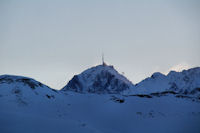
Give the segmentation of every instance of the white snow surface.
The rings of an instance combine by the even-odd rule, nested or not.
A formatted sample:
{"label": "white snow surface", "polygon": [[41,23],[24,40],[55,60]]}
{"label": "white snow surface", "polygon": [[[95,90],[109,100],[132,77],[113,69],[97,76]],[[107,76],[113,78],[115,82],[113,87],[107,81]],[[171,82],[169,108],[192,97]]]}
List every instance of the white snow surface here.
{"label": "white snow surface", "polygon": [[[200,129],[199,127],[200,117],[200,103],[185,99],[178,99],[171,95],[158,98],[143,98],[131,96],[127,96],[108,94],[83,94],[72,92],[67,93],[69,94],[60,94],[60,98],[56,97],[54,100],[46,99],[40,99],[40,101],[33,100],[33,96],[31,99],[26,99],[26,105],[22,105],[17,99],[14,100],[15,95],[11,93],[8,97],[4,95],[0,97],[0,104],[1,108],[0,113],[0,132],[7,133],[42,133],[46,132],[51,133],[67,133],[65,132],[74,133],[131,133],[133,132],[150,133],[199,133]],[[124,103],[119,103],[116,99],[123,99]],[[39,98],[35,96],[35,99]]]}
{"label": "white snow surface", "polygon": [[[200,80],[199,77],[200,72],[199,68],[195,68],[179,72],[171,72],[166,76],[160,73],[154,73],[153,76],[144,80],[131,90],[131,87],[128,89],[129,93],[110,94],[111,93],[77,93],[73,91],[56,91],[41,83],[33,79],[20,76],[4,75],[0,76],[0,133],[53,133],[106,133],[131,133],[135,132],[144,133],[199,133],[200,129],[199,125],[200,121],[200,100],[199,95],[200,89],[198,89]],[[81,80],[87,79],[86,87],[90,86],[91,81],[95,79],[94,75],[102,75],[101,71],[105,70],[104,66],[98,66],[97,72],[95,67],[90,69],[82,73]],[[111,77],[129,85],[132,86],[133,84],[125,78],[117,73],[112,67],[106,65],[106,73],[111,73]],[[171,87],[172,82],[176,84],[175,88]],[[186,89],[190,93],[184,93]],[[151,93],[156,92],[158,93],[151,94]]]}

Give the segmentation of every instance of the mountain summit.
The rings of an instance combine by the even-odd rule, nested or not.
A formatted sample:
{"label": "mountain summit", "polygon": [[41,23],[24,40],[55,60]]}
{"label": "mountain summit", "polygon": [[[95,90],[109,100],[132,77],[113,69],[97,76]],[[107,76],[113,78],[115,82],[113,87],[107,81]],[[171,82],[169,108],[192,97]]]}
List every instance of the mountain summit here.
{"label": "mountain summit", "polygon": [[99,65],[88,69],[82,72],[81,74],[77,75],[74,76],[62,90],[63,91],[72,90],[70,91],[80,92],[99,93],[119,93],[123,91],[131,88],[135,86],[127,79],[127,78],[120,74],[115,70],[113,66],[106,65],[104,62],[102,65]]}

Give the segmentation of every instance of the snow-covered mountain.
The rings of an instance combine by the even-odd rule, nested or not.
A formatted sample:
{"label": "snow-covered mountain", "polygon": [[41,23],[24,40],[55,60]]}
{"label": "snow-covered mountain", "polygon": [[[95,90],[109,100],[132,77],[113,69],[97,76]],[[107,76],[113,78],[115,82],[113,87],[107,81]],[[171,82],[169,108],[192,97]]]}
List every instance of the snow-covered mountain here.
{"label": "snow-covered mountain", "polygon": [[[33,79],[20,76],[4,75],[0,76],[0,132],[5,133],[42,133],[46,132],[51,133],[64,133],[68,132],[73,133],[128,133],[136,132],[147,133],[199,133],[200,131],[199,125],[200,115],[200,99],[196,95],[200,92],[199,85],[200,80],[199,77],[200,68],[195,68],[179,72],[171,72],[166,76],[160,73],[155,73],[150,77],[141,82],[135,86],[122,75],[117,72],[112,66],[108,66],[104,64],[91,68],[76,76],[60,91],[56,91],[41,83]],[[130,92],[125,95],[120,92],[126,92]],[[92,92],[90,93],[75,93],[77,92]],[[188,93],[184,91],[188,89]]]}
{"label": "snow-covered mountain", "polygon": [[67,90],[78,92],[100,93],[119,93],[125,90],[128,90],[133,88],[134,86],[127,78],[120,74],[115,70],[113,66],[109,66],[105,64],[101,65],[99,65],[88,69],[81,73],[82,74],[76,75],[74,76],[62,90],[63,91],[69,91]]}
{"label": "snow-covered mountain", "polygon": [[135,93],[145,93],[160,92],[169,90],[172,91],[179,93],[186,94],[186,95],[188,94],[193,95],[200,94],[200,67],[195,67],[197,68],[193,68],[186,70],[184,70],[181,72],[170,71],[167,75],[157,72],[152,75],[152,76],[147,78],[135,85],[136,86]]}
{"label": "snow-covered mountain", "polygon": [[63,91],[87,92],[92,93],[113,93],[134,94],[148,94],[158,92],[169,91],[173,91],[177,93],[195,95],[199,95],[200,93],[200,67],[192,68],[188,70],[184,70],[181,72],[170,71],[168,75],[165,75],[159,72],[152,74],[152,76],[147,78],[135,85],[130,82],[127,78],[120,74],[115,70],[113,66],[109,66],[104,64],[103,65],[99,65],[91,68],[84,71],[80,74],[74,76],[62,90]]}
{"label": "snow-covered mountain", "polygon": [[16,104],[26,105],[30,102],[46,101],[55,99],[60,94],[58,94],[59,92],[53,89],[52,89],[45,85],[33,79],[25,77],[20,76],[8,75],[3,75],[1,76],[0,77],[0,97],[4,99],[5,98],[18,103]]}

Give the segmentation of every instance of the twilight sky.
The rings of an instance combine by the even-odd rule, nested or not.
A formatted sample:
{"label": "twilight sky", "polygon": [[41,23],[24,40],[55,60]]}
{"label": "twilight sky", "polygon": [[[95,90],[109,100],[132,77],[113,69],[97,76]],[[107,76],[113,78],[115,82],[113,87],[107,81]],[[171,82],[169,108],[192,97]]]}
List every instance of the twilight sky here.
{"label": "twilight sky", "polygon": [[53,0],[0,0],[0,75],[7,74],[21,75],[31,77],[44,83],[56,89],[60,89],[75,75],[90,67],[101,63],[101,54],[104,53],[106,62],[114,66],[120,73],[124,72],[126,77],[134,83],[137,83],[154,72],[158,71],[166,73],[170,70],[180,70],[200,65],[200,0],[106,0]]}

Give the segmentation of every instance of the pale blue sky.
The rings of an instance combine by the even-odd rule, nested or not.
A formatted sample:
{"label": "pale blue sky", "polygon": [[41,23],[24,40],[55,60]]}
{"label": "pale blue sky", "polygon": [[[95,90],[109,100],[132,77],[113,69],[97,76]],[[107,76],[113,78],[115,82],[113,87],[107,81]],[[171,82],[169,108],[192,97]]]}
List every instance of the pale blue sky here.
{"label": "pale blue sky", "polygon": [[56,89],[60,89],[75,75],[90,67],[101,63],[101,55],[104,51],[106,63],[114,65],[120,73],[124,72],[126,77],[134,83],[138,82],[156,71],[167,72],[171,69],[179,69],[197,66],[200,66],[200,0],[105,0],[73,0],[69,1],[65,0],[9,0],[0,0],[0,74],[11,74],[27,76],[34,78]]}

